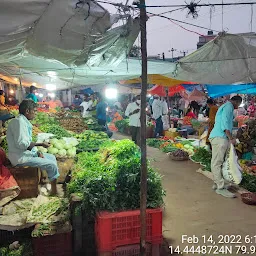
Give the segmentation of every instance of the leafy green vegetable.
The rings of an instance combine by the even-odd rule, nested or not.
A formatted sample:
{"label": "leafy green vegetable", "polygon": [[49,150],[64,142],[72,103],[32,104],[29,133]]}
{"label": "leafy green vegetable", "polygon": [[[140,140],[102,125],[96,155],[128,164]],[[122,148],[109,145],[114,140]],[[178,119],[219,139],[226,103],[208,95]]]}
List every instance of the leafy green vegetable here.
{"label": "leafy green vegetable", "polygon": [[59,125],[55,124],[44,124],[40,126],[40,130],[43,132],[47,133],[51,133],[55,135],[57,139],[60,139],[64,137],[71,137],[71,134]]}
{"label": "leafy green vegetable", "polygon": [[212,155],[211,152],[208,151],[204,148],[200,147],[198,148],[197,148],[194,154],[194,155],[190,158],[196,162],[200,163],[202,165],[207,167],[204,168],[207,168],[207,171],[210,171],[210,167],[211,159]]}
{"label": "leafy green vegetable", "polygon": [[162,144],[166,142],[166,141],[153,138],[149,138],[148,140],[147,138],[147,145],[155,148],[159,148]]}
{"label": "leafy green vegetable", "polygon": [[117,121],[115,123],[116,128],[121,132],[123,133],[125,130],[126,129],[129,127],[129,119],[125,119]]}
{"label": "leafy green vegetable", "polygon": [[32,124],[36,124],[41,125],[46,123],[49,124],[57,124],[57,122],[55,118],[54,117],[50,117],[48,113],[41,112],[37,112],[35,119],[32,121],[31,122]]}
{"label": "leafy green vegetable", "polygon": [[254,175],[243,173],[243,177],[242,181],[240,185],[244,188],[251,192],[256,192],[256,176]]}
{"label": "leafy green vegetable", "polygon": [[178,149],[170,144],[166,146],[161,149],[164,153],[174,152]]}
{"label": "leafy green vegetable", "polygon": [[9,247],[4,247],[0,248],[0,256],[33,256],[33,252],[31,243],[30,242],[26,242],[28,243],[21,244],[19,248],[18,249],[10,250]]}
{"label": "leafy green vegetable", "polygon": [[[134,209],[138,209],[140,205],[140,159],[141,155],[138,147],[131,140],[123,140],[121,141],[108,141],[102,145],[97,153],[92,153],[84,152],[78,155],[78,159],[72,179],[68,186],[69,193],[80,193],[83,197],[82,206],[90,215],[94,215],[98,211],[104,210],[113,211],[127,210]],[[150,208],[156,208],[163,205],[163,198],[164,192],[161,183],[161,176],[150,167],[148,169],[148,184],[147,207]]]}

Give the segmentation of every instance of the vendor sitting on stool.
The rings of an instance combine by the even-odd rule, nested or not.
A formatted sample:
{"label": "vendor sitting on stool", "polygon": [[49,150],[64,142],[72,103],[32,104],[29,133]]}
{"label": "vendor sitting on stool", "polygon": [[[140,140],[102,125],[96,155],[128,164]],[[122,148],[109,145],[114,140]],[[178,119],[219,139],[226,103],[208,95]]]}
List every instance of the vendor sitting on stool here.
{"label": "vendor sitting on stool", "polygon": [[59,177],[59,173],[56,159],[54,155],[48,154],[42,154],[37,152],[35,146],[41,146],[46,148],[51,145],[47,143],[32,143],[32,125],[29,120],[33,120],[35,116],[37,105],[32,99],[27,99],[23,100],[19,107],[19,111],[20,115],[16,118],[10,121],[7,131],[8,155],[10,161],[12,165],[16,167],[23,166],[36,167],[42,170],[46,170],[49,179],[51,183],[51,194],[54,195],[57,193],[57,178]]}

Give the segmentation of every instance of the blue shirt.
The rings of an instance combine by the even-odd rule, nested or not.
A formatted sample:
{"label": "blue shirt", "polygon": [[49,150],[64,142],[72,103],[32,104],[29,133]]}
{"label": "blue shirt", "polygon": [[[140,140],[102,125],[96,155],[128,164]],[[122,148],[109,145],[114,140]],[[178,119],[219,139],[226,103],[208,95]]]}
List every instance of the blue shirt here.
{"label": "blue shirt", "polygon": [[97,119],[106,121],[107,119],[106,112],[107,104],[104,102],[102,101],[98,103],[96,107],[96,113]]}
{"label": "blue shirt", "polygon": [[36,104],[38,101],[38,100],[36,96],[34,95],[36,94],[30,93],[29,93],[26,98],[26,99],[30,99],[34,101]]}
{"label": "blue shirt", "polygon": [[78,106],[80,106],[81,102],[82,104],[82,99],[78,98],[75,98],[73,101],[73,105]]}
{"label": "blue shirt", "polygon": [[213,129],[210,134],[209,138],[211,139],[216,137],[227,138],[225,131],[225,130],[229,130],[231,134],[232,132],[233,127],[234,111],[234,107],[232,103],[228,101],[219,108],[216,114],[215,120],[215,124]]}

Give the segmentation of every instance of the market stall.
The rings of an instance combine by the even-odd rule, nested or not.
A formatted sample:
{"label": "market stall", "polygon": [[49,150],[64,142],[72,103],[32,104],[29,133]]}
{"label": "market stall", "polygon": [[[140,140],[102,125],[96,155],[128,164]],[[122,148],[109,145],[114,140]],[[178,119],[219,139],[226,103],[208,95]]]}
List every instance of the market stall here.
{"label": "market stall", "polygon": [[[115,231],[114,227],[106,227],[106,218],[121,220],[123,216],[139,218],[139,206],[140,152],[138,147],[130,140],[115,141],[110,139],[106,131],[100,131],[95,119],[91,118],[85,119],[71,111],[58,110],[54,113],[39,111],[33,121],[33,141],[48,141],[51,145],[48,149],[37,147],[40,152],[53,154],[57,158],[60,174],[58,181],[59,197],[48,197],[48,179],[44,172],[40,175],[37,168],[15,168],[7,166],[17,182],[17,186],[20,190],[14,199],[1,205],[0,220],[0,249],[1,255],[8,256],[12,253],[16,255],[38,256],[45,255],[51,256],[60,255],[64,251],[66,256],[77,255],[86,252],[90,255],[95,255],[96,249],[102,253],[116,252],[117,247],[133,244],[139,244],[139,226],[134,226],[137,235],[133,235],[125,239],[111,240],[111,233]],[[158,251],[162,242],[162,209],[164,192],[161,183],[161,178],[158,173],[149,166],[149,176],[151,181],[148,185],[149,192],[147,201],[148,223],[153,232],[146,240],[152,244],[152,251]],[[1,145],[7,152],[6,138],[4,137]],[[116,232],[126,232],[125,228]],[[106,245],[107,238],[110,244]],[[110,234],[106,235],[106,229]],[[106,216],[105,210],[109,212]],[[19,114],[14,110],[15,115]]]}

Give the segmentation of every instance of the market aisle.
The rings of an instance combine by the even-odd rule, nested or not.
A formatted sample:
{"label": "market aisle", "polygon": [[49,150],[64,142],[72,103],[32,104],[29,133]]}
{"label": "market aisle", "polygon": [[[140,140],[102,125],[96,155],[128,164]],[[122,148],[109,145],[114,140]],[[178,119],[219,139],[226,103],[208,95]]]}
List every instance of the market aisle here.
{"label": "market aisle", "polygon": [[[200,237],[213,235],[216,241],[219,235],[241,235],[243,240],[246,235],[255,236],[255,221],[256,207],[245,205],[239,198],[233,199],[224,198],[216,194],[212,191],[212,181],[195,171],[200,167],[190,161],[180,162],[176,162],[169,159],[168,156],[157,149],[148,147],[148,158],[153,160],[152,164],[159,172],[163,176],[162,180],[164,188],[166,191],[164,216],[163,227],[163,233],[170,246],[182,246],[181,239],[182,235],[196,236]],[[117,139],[128,138],[117,133],[113,136]],[[244,255],[235,252],[230,255]],[[197,245],[204,245],[201,237],[201,242]],[[187,255],[203,255],[201,254],[184,254]],[[240,245],[246,245],[244,242]]]}
{"label": "market aisle", "polygon": [[[170,245],[183,247],[181,241],[182,235],[196,236],[200,237],[204,235],[208,236],[212,235],[217,239],[219,235],[229,235],[233,234],[242,236],[242,240],[246,235],[255,236],[255,219],[256,207],[246,205],[241,202],[240,198],[232,199],[227,199],[216,194],[211,190],[212,181],[201,174],[195,172],[200,167],[190,161],[182,162],[171,161],[168,156],[157,149],[148,147],[148,157],[154,159],[151,164],[159,170],[160,174],[164,176],[162,180],[166,192],[163,231],[166,238]],[[202,238],[198,245],[203,245]],[[240,255],[235,252],[231,255]]]}

